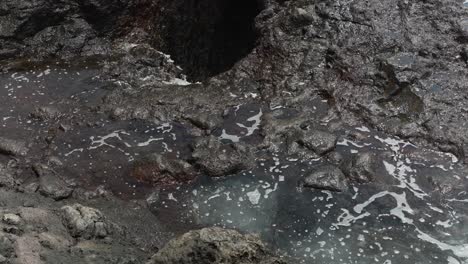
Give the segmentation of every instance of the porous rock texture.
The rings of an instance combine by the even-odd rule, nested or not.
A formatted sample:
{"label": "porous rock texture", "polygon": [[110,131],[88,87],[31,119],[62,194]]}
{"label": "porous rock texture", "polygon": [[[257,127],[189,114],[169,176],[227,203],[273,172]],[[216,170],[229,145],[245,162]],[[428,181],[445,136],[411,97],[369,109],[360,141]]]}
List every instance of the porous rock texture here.
{"label": "porous rock texture", "polygon": [[[396,180],[380,172],[384,155],[366,152],[343,156],[340,147],[361,136],[348,134],[349,128],[361,126],[408,140],[416,146],[453,153],[461,162],[468,162],[468,12],[461,0],[296,0],[205,0],[1,0],[0,8],[0,71],[10,78],[28,78],[15,75],[15,71],[28,72],[32,64],[41,68],[40,76],[50,73],[48,66],[65,62],[86,69],[89,78],[80,85],[99,79],[103,84],[103,89],[79,91],[72,95],[57,87],[53,103],[38,101],[39,106],[28,110],[28,102],[16,102],[37,122],[27,129],[2,128],[0,132],[0,190],[2,219],[0,237],[0,259],[20,263],[141,263],[162,247],[149,263],[283,263],[269,253],[257,237],[217,228],[193,231],[164,245],[174,234],[161,228],[159,220],[137,201],[123,202],[96,185],[112,185],[122,175],[136,179],[138,184],[126,184],[126,190],[145,184],[158,188],[192,183],[201,175],[220,177],[255,169],[258,160],[274,154],[327,164],[327,167],[311,166],[300,182],[304,187],[346,192],[350,184],[387,183]],[[130,146],[146,147],[145,142],[133,141],[117,144],[97,137],[92,129],[124,124],[134,132],[140,128],[132,122],[146,122],[163,127],[167,124],[179,124],[184,135],[169,135],[179,144],[177,149],[164,148],[166,157],[154,150],[139,161],[124,158],[129,166],[100,150],[101,160],[88,159],[84,152],[103,147],[126,154]],[[430,178],[434,190],[445,194],[457,189],[459,179]],[[92,140],[91,146],[63,151],[59,146]],[[121,139],[128,135],[112,128],[111,139]],[[251,107],[248,117],[243,118],[237,111],[242,106]],[[95,176],[110,169],[112,176],[103,180]],[[427,158],[426,154],[414,154],[414,160]],[[232,118],[236,128],[223,126]],[[150,138],[151,143],[168,139]],[[122,193],[122,188],[114,188],[115,193]]]}

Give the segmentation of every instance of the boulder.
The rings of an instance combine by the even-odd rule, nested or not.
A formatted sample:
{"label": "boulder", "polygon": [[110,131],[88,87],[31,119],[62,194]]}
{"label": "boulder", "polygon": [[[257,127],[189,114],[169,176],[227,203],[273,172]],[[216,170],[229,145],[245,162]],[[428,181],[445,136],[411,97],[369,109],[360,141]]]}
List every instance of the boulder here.
{"label": "boulder", "polygon": [[286,263],[278,258],[274,257],[267,249],[258,236],[252,235],[244,235],[234,230],[230,230],[215,227],[211,228],[206,228],[189,232],[168,242],[147,264],[212,264],[216,263],[231,264],[282,264]]}

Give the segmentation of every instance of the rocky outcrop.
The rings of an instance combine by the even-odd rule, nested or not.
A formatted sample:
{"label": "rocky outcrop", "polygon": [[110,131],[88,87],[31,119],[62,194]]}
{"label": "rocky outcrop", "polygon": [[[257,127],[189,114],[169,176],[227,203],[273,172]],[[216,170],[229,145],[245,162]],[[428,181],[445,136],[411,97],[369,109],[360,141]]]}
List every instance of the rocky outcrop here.
{"label": "rocky outcrop", "polygon": [[172,240],[154,256],[147,264],[207,264],[215,263],[236,264],[252,264],[256,263],[267,264],[285,264],[286,262],[273,256],[257,236],[253,235],[244,235],[234,230],[225,229],[213,227],[189,232],[179,237]]}
{"label": "rocky outcrop", "polygon": [[59,200],[67,198],[72,194],[73,190],[72,188],[68,187],[68,184],[48,166],[43,164],[37,164],[34,166],[34,170],[39,178],[39,192],[45,196],[50,197],[55,200]]}

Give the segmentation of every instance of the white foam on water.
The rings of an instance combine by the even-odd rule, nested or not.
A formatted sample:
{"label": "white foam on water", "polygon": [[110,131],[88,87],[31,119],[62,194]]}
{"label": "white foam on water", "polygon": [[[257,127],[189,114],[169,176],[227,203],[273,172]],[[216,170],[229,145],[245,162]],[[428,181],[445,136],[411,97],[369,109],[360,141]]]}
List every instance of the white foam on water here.
{"label": "white foam on water", "polygon": [[278,188],[278,183],[275,183],[274,187],[273,188],[269,188],[265,189],[265,191],[264,198],[267,199],[268,199],[269,195],[273,192],[275,192]]}
{"label": "white foam on water", "polygon": [[362,132],[370,132],[369,128],[365,127],[366,126],[362,126],[360,127],[356,127],[355,129]]}
{"label": "white foam on water", "polygon": [[247,134],[244,135],[247,136],[251,136],[255,131],[255,130],[259,129],[261,122],[261,118],[263,114],[262,110],[260,109],[259,113],[247,119],[247,121],[254,121],[254,123],[250,126],[246,126],[240,123],[237,123],[237,126],[247,129]]}
{"label": "white foam on water", "polygon": [[355,142],[345,138],[341,139],[341,140],[337,142],[337,145],[347,146],[351,145],[358,148],[365,148],[363,147],[368,146],[372,145],[369,143],[365,143],[361,145]]}
{"label": "white foam on water", "polygon": [[178,200],[174,197],[173,193],[169,193],[168,195],[168,199],[171,200],[176,201],[174,202],[178,202]]}
{"label": "white foam on water", "polygon": [[172,85],[187,86],[193,84],[191,83],[186,80],[178,78],[174,78],[169,81],[164,81],[163,83],[168,85]]}
{"label": "white foam on water", "polygon": [[63,155],[66,157],[67,157],[76,152],[82,152],[85,150],[82,148],[76,148],[78,149],[74,149],[69,152]]}
{"label": "white foam on water", "polygon": [[[117,138],[118,140],[123,141],[121,137],[121,135],[131,135],[123,130],[118,130],[106,135],[97,137],[97,139],[93,136],[90,137],[91,142],[91,146],[87,149],[91,150],[99,148],[105,146],[111,147],[112,148],[116,148],[116,146],[110,144],[105,141],[112,138]],[[128,146],[128,144],[125,145]]]}
{"label": "white foam on water", "polygon": [[468,199],[462,199],[464,200],[456,199],[449,199],[446,201],[451,202],[455,202],[468,203]]}
{"label": "white foam on water", "polygon": [[429,208],[434,211],[439,213],[443,213],[445,212],[441,209],[437,207],[433,206],[429,204]]}
{"label": "white foam on water", "polygon": [[152,137],[150,138],[146,141],[138,143],[137,145],[138,147],[142,147],[150,145],[150,143],[156,141],[161,141],[165,139],[163,138],[154,138]]}
{"label": "white foam on water", "polygon": [[443,226],[441,227],[448,228],[454,226],[452,225],[450,220],[442,221],[438,220],[436,223],[436,225]]}
{"label": "white foam on water", "polygon": [[460,262],[451,256],[450,256],[447,258],[448,264],[461,264]]}
{"label": "white foam on water", "polygon": [[318,227],[316,231],[316,234],[319,236],[324,233],[324,230],[322,228]]}
{"label": "white foam on water", "polygon": [[256,98],[260,95],[257,93],[248,93],[243,96],[246,98],[250,98],[248,97],[255,98]]}
{"label": "white foam on water", "polygon": [[399,181],[398,187],[407,189],[413,193],[418,198],[422,199],[429,195],[423,191],[420,186],[416,183],[416,179],[410,174],[415,171],[403,162],[398,160],[396,166],[386,161],[382,161],[387,172],[393,177]]}
{"label": "white foam on water", "polygon": [[350,213],[349,210],[342,208],[343,213],[339,216],[338,215],[337,222],[331,225],[335,227],[335,228],[339,228],[341,226],[350,226],[356,221],[371,215],[370,213],[366,212],[362,214],[355,216]]}
{"label": "white foam on water", "polygon": [[468,259],[468,244],[453,245],[440,241],[417,228],[416,229],[417,235],[419,239],[435,245],[440,248],[440,249],[445,251],[446,250],[452,251],[454,255],[460,258],[467,259]]}
{"label": "white foam on water", "polygon": [[416,147],[415,145],[407,141],[402,140],[393,138],[382,138],[376,135],[374,138],[378,140],[383,143],[387,144],[394,152],[398,153],[401,149],[406,147],[409,146]]}
{"label": "white foam on water", "polygon": [[240,141],[241,137],[240,137],[236,135],[231,135],[227,133],[225,129],[224,130],[223,128],[222,133],[219,137],[220,139],[224,139],[229,140],[232,142],[236,143]]}
{"label": "white foam on water", "polygon": [[390,210],[390,215],[391,214],[397,217],[404,223],[413,224],[413,220],[405,216],[405,212],[406,213],[413,215],[414,213],[413,209],[409,205],[406,198],[406,193],[404,192],[400,194],[392,192],[387,191],[383,191],[376,194],[370,197],[366,202],[359,204],[354,207],[355,212],[360,214],[366,207],[372,203],[377,199],[389,195],[393,197],[397,201],[397,206]]}
{"label": "white foam on water", "polygon": [[158,130],[162,130],[161,133],[163,133],[163,134],[171,132],[173,128],[173,125],[169,123],[164,123],[159,126],[155,128]]}
{"label": "white foam on water", "polygon": [[258,204],[261,197],[261,195],[258,189],[253,190],[255,191],[247,192],[246,194],[248,198],[251,203],[251,204],[256,205]]}

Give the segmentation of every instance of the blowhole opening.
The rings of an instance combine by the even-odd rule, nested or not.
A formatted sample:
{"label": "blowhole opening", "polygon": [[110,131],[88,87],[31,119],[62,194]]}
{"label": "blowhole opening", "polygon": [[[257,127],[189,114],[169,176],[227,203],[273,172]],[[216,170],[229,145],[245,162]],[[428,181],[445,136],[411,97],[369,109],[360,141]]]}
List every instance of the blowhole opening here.
{"label": "blowhole opening", "polygon": [[230,69],[233,65],[252,51],[256,44],[258,33],[255,28],[255,18],[264,7],[261,0],[162,0],[158,6],[160,13],[156,16],[153,46],[172,57],[177,64],[181,66],[190,81],[202,81]]}

